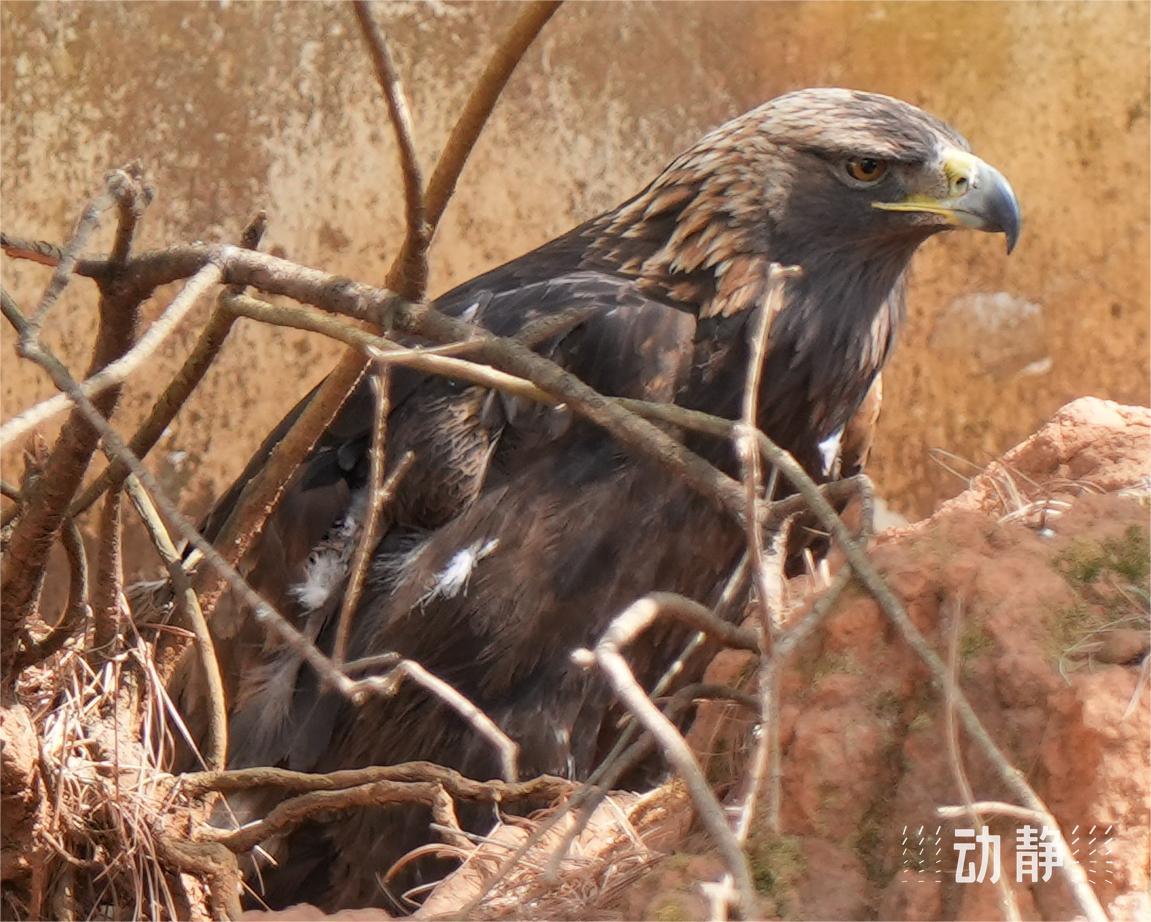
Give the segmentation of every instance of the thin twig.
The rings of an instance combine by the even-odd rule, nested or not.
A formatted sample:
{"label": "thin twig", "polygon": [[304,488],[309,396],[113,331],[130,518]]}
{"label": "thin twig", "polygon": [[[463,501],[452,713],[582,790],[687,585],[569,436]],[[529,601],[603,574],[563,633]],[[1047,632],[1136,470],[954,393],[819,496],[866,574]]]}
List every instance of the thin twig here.
{"label": "thin twig", "polygon": [[527,800],[555,800],[572,792],[575,783],[555,776],[543,775],[523,781],[509,782],[498,780],[481,781],[469,778],[454,770],[433,763],[416,761],[384,766],[373,766],[322,773],[301,772],[271,767],[257,767],[216,772],[194,772],[172,777],[182,792],[195,798],[209,792],[232,793],[259,788],[277,788],[289,793],[342,790],[379,782],[411,783],[424,782],[437,784],[454,797],[498,804]]}
{"label": "thin twig", "polygon": [[[222,573],[225,581],[251,609],[258,620],[268,624],[280,635],[281,639],[316,670],[322,681],[349,697],[362,690],[380,688],[380,680],[375,677],[354,682],[338,670],[327,658],[281,615],[255,592],[242,577],[188,521],[169,498],[157,480],[131,452],[118,434],[81,390],[64,365],[44,346],[36,344],[28,357],[48,372],[56,386],[73,397],[79,413],[104,441],[108,449],[128,466],[131,471],[149,491],[160,510],[174,525],[182,538],[202,553],[208,564]],[[13,318],[21,332],[26,326],[26,320],[17,313]]]}
{"label": "thin twig", "polygon": [[[624,444],[679,473],[690,470],[689,483],[705,495],[710,496],[742,520],[745,513],[744,493],[737,483],[646,420],[664,423],[730,440],[738,430],[739,423],[674,405],[601,395],[553,363],[515,341],[501,339],[471,325],[436,314],[434,321],[439,340],[451,342],[454,335],[460,336],[479,357],[497,363],[508,359],[507,346],[516,356],[510,360],[525,371],[511,374],[478,362],[407,347],[307,308],[270,304],[248,296],[227,296],[223,301],[238,313],[266,322],[314,331],[365,349],[375,359],[465,381],[550,405],[567,402],[573,410],[613,433]],[[768,506],[764,516],[776,521],[806,507],[802,497],[793,496]],[[848,480],[818,487],[834,502],[853,495],[857,488]],[[560,381],[559,393],[544,386],[543,381]],[[421,320],[412,320],[412,328],[422,328]],[[422,317],[430,318],[433,312],[427,311]]]}
{"label": "thin twig", "polygon": [[100,657],[108,657],[114,653],[113,645],[118,635],[123,606],[122,517],[122,495],[120,491],[112,491],[105,495],[104,505],[101,512],[96,563],[96,573],[91,600],[93,618],[92,653]]}
{"label": "thin twig", "polygon": [[519,747],[491,718],[461,693],[442,679],[432,674],[417,662],[405,658],[382,679],[385,684],[385,693],[398,689],[400,681],[406,677],[430,692],[453,709],[480,735],[487,739],[499,753],[502,773],[506,781],[513,782],[518,778],[517,761]]}
{"label": "thin twig", "polygon": [[[191,351],[180,368],[154,403],[146,418],[139,426],[128,444],[137,457],[144,459],[162,436],[206,373],[220,351],[236,320],[236,315],[216,304]],[[113,460],[70,506],[70,515],[77,516],[86,510],[108,488],[122,483],[128,474],[127,467]],[[261,210],[256,213],[241,234],[241,247],[253,250],[257,248],[267,227],[267,214]],[[233,293],[242,293],[242,286],[229,286]]]}
{"label": "thin twig", "polygon": [[[114,386],[121,384],[145,362],[184,319],[204,292],[221,279],[220,267],[210,264],[199,271],[132,348],[85,380],[81,386],[87,396],[92,397]],[[10,443],[53,416],[69,408],[72,402],[64,394],[58,394],[23,412],[0,426],[0,446]]]}
{"label": "thin twig", "polygon": [[208,841],[190,841],[181,836],[158,833],[154,837],[157,854],[165,862],[178,870],[195,874],[207,882],[209,904],[213,920],[239,920],[242,911],[239,899],[241,876],[234,854],[220,843]]}
{"label": "thin twig", "polygon": [[101,214],[115,203],[115,198],[106,183],[105,191],[91,201],[83,210],[68,242],[59,252],[55,269],[45,290],[29,321],[31,336],[37,337],[48,314],[68,284],[74,267],[90,236],[98,226]]}
{"label": "thin twig", "polygon": [[737,454],[741,462],[747,507],[745,525],[752,572],[759,601],[760,622],[763,634],[763,654],[769,655],[776,630],[773,615],[778,616],[779,593],[777,588],[779,573],[774,581],[765,563],[760,524],[761,482],[761,458],[756,446],[754,433],[758,430],[758,410],[762,376],[769,345],[772,322],[783,307],[784,290],[788,280],[800,276],[801,270],[797,267],[783,267],[773,262],[768,269],[767,285],[758,314],[746,373],[742,407],[742,424],[735,436]]}
{"label": "thin twig", "polygon": [[1052,816],[1045,811],[1039,811],[1009,803],[997,801],[974,801],[958,806],[941,806],[936,808],[936,814],[942,818],[951,819],[960,819],[967,818],[972,810],[979,814],[1004,816],[1051,828]]}
{"label": "thin twig", "polygon": [[[775,782],[781,760],[778,704],[779,696],[778,678],[780,673],[774,651],[765,647],[775,642],[771,639],[775,628],[774,618],[782,616],[782,600],[777,590],[770,598],[762,594],[760,600],[760,639],[765,648],[760,653],[758,664],[759,704],[759,734],[748,774],[749,779],[736,828],[736,836],[741,845],[745,844],[759,800],[761,788],[766,776],[770,785]],[[783,565],[792,519],[787,519],[772,533],[770,554],[760,554],[760,592],[764,593],[773,585],[782,586],[784,580]],[[749,558],[754,555],[749,547]]]}
{"label": "thin twig", "polygon": [[208,715],[207,737],[203,749],[204,761],[210,770],[220,770],[224,767],[227,750],[227,718],[224,688],[211,634],[188,576],[183,567],[181,557],[148,494],[135,477],[128,477],[124,483],[129,496],[168,572],[178,605],[182,611],[184,622],[191,627],[205,680],[208,700]]}
{"label": "thin twig", "polygon": [[61,539],[69,565],[69,594],[65,611],[46,636],[36,643],[22,650],[14,663],[14,669],[17,673],[50,657],[63,647],[67,640],[84,627],[90,615],[89,598],[89,578],[87,556],[82,537],[73,517],[68,517],[62,526]]}
{"label": "thin twig", "polygon": [[237,314],[268,323],[315,332],[356,347],[376,361],[414,369],[496,389],[508,394],[551,405],[557,404],[555,398],[523,378],[495,370],[488,366],[431,351],[410,348],[314,309],[288,305],[276,305],[245,295],[228,295],[222,301],[229,309]]}
{"label": "thin twig", "polygon": [[400,803],[416,803],[434,807],[443,788],[438,784],[429,782],[399,782],[390,780],[374,782],[336,790],[318,790],[298,795],[278,804],[264,817],[233,831],[214,830],[210,827],[201,830],[201,834],[237,853],[250,851],[269,838],[287,833],[315,814]]}
{"label": "thin twig", "polygon": [[562,3],[549,0],[537,0],[525,8],[489,59],[447,141],[430,179],[425,197],[428,223],[434,232],[453,194],[460,175],[508,80],[539,33]]}
{"label": "thin twig", "polygon": [[388,394],[389,378],[386,366],[377,367],[374,383],[376,408],[371,441],[368,503],[340,609],[332,658],[338,665],[345,662],[352,623],[372,556],[380,537],[380,521],[383,510],[394,496],[400,482],[415,459],[414,453],[409,451],[402,457],[385,481],[383,474],[386,461],[385,436],[390,403]]}
{"label": "thin twig", "polygon": [[674,725],[655,705],[638,684],[621,652],[662,613],[660,604],[654,597],[644,597],[631,605],[615,618],[593,651],[577,651],[573,658],[585,665],[595,662],[606,675],[618,697],[656,739],[662,751],[684,780],[700,817],[712,838],[735,885],[739,907],[746,914],[754,913],[755,891],[747,859],[729,826],[723,810],[690,748]]}
{"label": "thin twig", "polygon": [[[0,616],[0,675],[6,675],[17,650],[14,641],[19,627],[27,622],[37,604],[50,549],[67,515],[67,511],[98,444],[97,433],[75,409],[65,422],[43,472],[34,489],[29,491],[20,517],[13,530],[2,564]],[[122,285],[129,242],[140,212],[152,195],[135,166],[110,174],[107,181],[108,195],[121,204],[121,218],[117,233],[116,251],[108,262],[111,271],[100,283],[97,333],[87,375],[92,375],[121,356],[132,347],[141,299]],[[40,353],[39,328],[54,296],[51,284],[34,319],[26,320],[5,291],[2,299],[3,313],[18,328],[18,353],[26,359]],[[95,408],[99,416],[110,417],[117,406],[120,388],[114,385],[96,396]],[[75,240],[92,230],[83,218],[72,243],[66,247],[53,279],[60,278],[78,247]]]}
{"label": "thin twig", "polygon": [[406,95],[386,42],[371,14],[370,7],[366,0],[353,0],[353,10],[386,102],[398,149],[405,201],[405,236],[399,253],[393,263],[385,284],[409,298],[421,298],[425,290],[428,276],[427,253],[431,232],[427,219],[422,186],[423,180],[413,137],[413,127]]}
{"label": "thin twig", "polygon": [[[954,695],[948,694],[944,704],[945,724],[949,763],[963,802],[968,809],[967,817],[973,829],[982,831],[986,825],[974,806],[974,795],[964,768],[955,713]],[[963,618],[963,600],[951,598],[942,607],[950,613],[949,621],[948,666],[952,682],[958,688],[959,647],[960,631]],[[1012,922],[1019,922],[1021,917],[1012,887],[1005,875],[999,875],[996,881],[999,892],[1000,906],[1005,918]]]}

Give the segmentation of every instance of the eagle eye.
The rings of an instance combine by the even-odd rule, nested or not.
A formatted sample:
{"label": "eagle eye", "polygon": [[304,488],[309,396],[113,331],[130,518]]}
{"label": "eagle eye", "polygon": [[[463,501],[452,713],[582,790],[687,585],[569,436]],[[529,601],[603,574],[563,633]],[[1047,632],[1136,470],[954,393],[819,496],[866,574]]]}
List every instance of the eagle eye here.
{"label": "eagle eye", "polygon": [[854,181],[865,184],[872,184],[879,181],[887,172],[889,164],[885,161],[873,158],[854,158],[846,161],[845,170],[848,176]]}

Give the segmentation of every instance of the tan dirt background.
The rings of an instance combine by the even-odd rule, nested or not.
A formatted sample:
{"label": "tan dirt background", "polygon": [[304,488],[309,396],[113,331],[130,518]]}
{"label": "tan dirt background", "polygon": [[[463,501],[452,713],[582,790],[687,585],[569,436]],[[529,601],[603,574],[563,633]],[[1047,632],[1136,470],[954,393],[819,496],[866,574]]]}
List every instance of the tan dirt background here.
{"label": "tan dirt background", "polygon": [[[570,3],[552,21],[516,73],[461,182],[433,250],[432,291],[438,292],[546,240],[628,196],[703,131],[776,94],[805,85],[843,85],[901,96],[949,120],[1012,180],[1024,208],[1025,232],[1015,256],[1004,258],[1001,239],[961,234],[927,244],[913,269],[910,318],[885,383],[886,401],[872,468],[882,494],[905,516],[920,516],[964,485],[930,457],[939,448],[980,465],[1015,443],[1074,396],[1095,395],[1130,403],[1148,403],[1149,9],[1147,3]],[[14,235],[61,241],[106,170],[139,157],[159,190],[142,229],[143,247],[199,240],[231,240],[258,207],[271,214],[266,248],[311,265],[378,283],[400,237],[401,194],[385,112],[348,7],[326,3],[36,3],[0,5],[0,155],[3,228]],[[243,323],[152,459],[189,509],[199,511],[224,488],[265,433],[333,362],[338,350],[319,338]],[[377,4],[409,90],[422,158],[429,167],[494,43],[518,12],[514,3],[452,4]],[[78,281],[54,311],[48,340],[78,372],[85,366],[95,322],[95,288]],[[195,340],[195,323],[170,339],[150,373],[132,383],[117,424],[128,431]],[[0,333],[3,417],[51,393],[43,374],[16,361],[8,328]],[[34,305],[48,270],[4,259],[3,284],[26,309]],[[168,290],[145,308],[151,318],[171,296]],[[19,478],[10,452],[4,478]]]}

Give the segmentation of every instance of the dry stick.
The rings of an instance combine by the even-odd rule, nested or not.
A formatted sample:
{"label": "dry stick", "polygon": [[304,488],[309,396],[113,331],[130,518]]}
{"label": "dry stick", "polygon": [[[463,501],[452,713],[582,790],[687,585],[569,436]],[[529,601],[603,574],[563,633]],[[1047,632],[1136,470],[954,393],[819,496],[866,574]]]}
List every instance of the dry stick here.
{"label": "dry stick", "polygon": [[[184,288],[133,347],[116,360],[105,366],[83,382],[82,389],[87,396],[92,397],[114,386],[120,385],[145,362],[184,319],[194,306],[204,291],[219,282],[222,275],[218,266],[209,264],[196,273]],[[58,394],[23,412],[0,426],[0,446],[11,442],[58,413],[70,408],[71,402],[64,394]]]}
{"label": "dry stick", "polygon": [[69,565],[69,592],[67,605],[63,614],[47,635],[38,642],[22,650],[15,661],[14,669],[17,673],[50,657],[63,647],[64,643],[85,624],[90,613],[88,598],[88,561],[83,539],[73,517],[67,517],[61,531],[61,540]]}
{"label": "dry stick", "polygon": [[157,853],[164,862],[180,871],[193,874],[209,882],[208,899],[213,920],[236,920],[240,918],[242,909],[239,898],[242,876],[233,853],[217,842],[190,841],[181,837],[166,835],[157,829],[154,837]]}
{"label": "dry stick", "polygon": [[[461,341],[487,362],[532,382],[550,395],[552,400],[572,404],[574,409],[614,434],[622,443],[670,467],[696,489],[709,495],[742,520],[744,513],[743,491],[739,484],[681,446],[658,429],[630,417],[625,411],[643,407],[647,418],[730,439],[736,424],[707,414],[673,406],[604,397],[519,342],[501,339],[474,325],[449,318],[427,308],[405,301],[392,292],[343,279],[264,254],[253,253],[230,246],[191,246],[145,255],[132,263],[142,275],[152,278],[162,275],[167,281],[195,271],[207,259],[219,261],[229,282],[250,285],[334,312],[370,321],[385,329],[395,326],[436,341],[457,344]],[[803,500],[793,497],[772,509],[781,516],[802,508]],[[834,500],[850,494],[852,487],[843,482],[823,487]],[[85,267],[96,276],[102,272],[102,262]],[[311,411],[327,388],[327,381],[304,415]],[[356,354],[353,371],[359,373],[364,363]]]}
{"label": "dry stick", "polygon": [[[107,658],[115,652],[112,648],[118,635],[120,618],[122,613],[123,581],[122,538],[122,492],[117,490],[106,494],[100,518],[96,571],[91,601],[93,616],[93,629],[91,653],[98,657]],[[99,667],[93,662],[94,669]]]}
{"label": "dry stick", "polygon": [[[774,648],[761,650],[758,664],[759,706],[759,732],[749,774],[750,778],[735,830],[737,840],[742,845],[746,843],[760,795],[760,791],[766,774],[770,785],[778,778],[781,759],[779,715],[776,706],[779,696],[778,678],[779,670],[768,668],[775,655]],[[783,565],[792,519],[788,519],[772,533],[770,554],[765,557],[761,555],[759,584],[766,589],[773,583],[781,586],[784,580]],[[761,641],[765,646],[769,643],[770,631],[775,630],[770,614],[782,612],[782,601],[777,591],[773,599],[761,598]]]}
{"label": "dry stick", "polygon": [[[269,304],[246,295],[226,297],[225,303],[236,312],[261,321],[313,331],[360,347],[379,360],[457,379],[551,405],[568,402],[572,409],[616,435],[622,443],[681,474],[688,469],[692,486],[741,518],[745,512],[742,490],[737,483],[658,428],[632,415],[731,440],[738,431],[738,423],[697,411],[668,404],[604,396],[583,384],[550,360],[544,359],[517,341],[500,339],[477,327],[436,314],[435,323],[443,339],[453,335],[439,327],[444,323],[454,332],[473,337],[466,341],[472,351],[501,360],[508,358],[503,345],[517,350],[513,362],[526,366],[527,376],[507,373],[476,362],[407,347],[309,308]],[[773,504],[767,512],[774,521],[804,509],[802,497],[791,497]],[[833,501],[844,499],[856,492],[851,480],[819,487]],[[560,382],[558,390],[542,388],[537,378]],[[419,328],[421,320],[414,320],[411,325]],[[648,443],[653,438],[658,448]]]}
{"label": "dry stick", "polygon": [[761,380],[769,344],[772,322],[783,306],[783,294],[788,279],[798,277],[802,271],[797,267],[784,267],[774,263],[769,266],[766,290],[759,309],[746,376],[742,405],[742,426],[737,430],[735,447],[741,462],[747,507],[745,518],[748,549],[758,597],[764,656],[769,654],[776,629],[772,616],[779,613],[779,590],[771,585],[764,558],[759,510],[761,499],[760,455],[755,445],[754,434],[758,429],[758,409]]}
{"label": "dry stick", "polygon": [[1050,823],[1052,818],[1048,812],[1034,810],[1014,804],[996,801],[976,801],[960,806],[944,806],[936,808],[936,814],[942,818],[949,819],[966,818],[972,809],[979,814],[998,815],[1021,820],[1031,823],[1046,825]]}
{"label": "dry stick", "polygon": [[[783,561],[790,519],[784,519],[778,528],[771,529],[772,566],[769,572],[768,559],[764,552],[760,508],[766,497],[762,496],[760,457],[753,435],[758,431],[760,389],[773,321],[783,307],[783,292],[788,279],[798,276],[801,270],[772,263],[769,267],[766,290],[760,306],[747,369],[742,405],[742,420],[735,439],[736,454],[740,460],[747,508],[745,523],[748,556],[758,599],[761,649],[759,655],[760,731],[752,761],[750,779],[735,831],[736,842],[745,845],[767,766],[779,760],[779,717],[771,709],[774,691],[767,666],[777,631],[775,620],[782,612]],[[730,878],[720,884],[725,893],[731,887]]]}
{"label": "dry stick", "polygon": [[434,232],[454,192],[458,180],[473,148],[508,80],[537,36],[562,3],[548,0],[537,0],[525,8],[492,55],[477,82],[443,149],[428,185],[425,197],[428,223]]}
{"label": "dry stick", "polygon": [[552,405],[557,403],[556,399],[526,379],[495,370],[489,366],[428,351],[406,347],[387,338],[312,308],[284,305],[273,305],[247,295],[229,296],[223,300],[229,309],[240,315],[267,323],[315,332],[351,345],[380,362],[414,369],[496,389],[508,394]]}
{"label": "dry stick", "polygon": [[[217,305],[213,310],[187,358],[152,407],[147,417],[139,426],[128,444],[135,455],[143,460],[160,439],[179,411],[203,378],[222,347],[236,320],[234,315]],[[109,487],[122,483],[128,474],[127,467],[118,461],[112,461],[72,504],[70,514],[74,516],[81,514]],[[256,213],[241,234],[241,247],[255,251],[267,227],[267,214],[261,210]],[[231,286],[236,293],[242,292],[242,286]]]}
{"label": "dry stick", "polygon": [[183,793],[196,798],[210,792],[231,793],[265,787],[274,787],[293,793],[327,790],[339,790],[382,781],[401,782],[433,782],[446,790],[454,797],[499,804],[524,799],[556,799],[571,792],[575,784],[563,778],[546,775],[520,782],[493,780],[482,781],[471,779],[452,769],[429,762],[416,761],[390,765],[341,770],[320,774],[268,767],[257,767],[216,772],[195,772],[172,777]]}
{"label": "dry stick", "polygon": [[[369,504],[360,541],[357,547],[344,597],[342,601],[333,655],[335,663],[344,664],[353,616],[359,601],[371,558],[379,539],[381,513],[394,496],[400,482],[415,460],[415,452],[407,451],[387,478],[380,484],[385,459],[382,441],[383,424],[386,419],[386,408],[377,412],[377,427],[381,434],[378,454],[375,447],[376,437],[373,431],[373,451],[371,457],[371,482]],[[363,669],[363,660],[343,666],[348,673],[353,665]],[[377,396],[378,403],[385,404],[384,398]]]}
{"label": "dry stick", "polygon": [[373,18],[367,0],[353,0],[353,9],[387,105],[390,119],[396,137],[403,182],[405,206],[405,236],[400,252],[393,262],[386,284],[413,300],[422,297],[426,289],[428,271],[427,252],[432,230],[427,220],[423,191],[423,179],[413,138],[413,127],[405,92],[388,47]]}
{"label": "dry stick", "polygon": [[[37,603],[49,552],[67,514],[67,508],[83,478],[99,439],[95,430],[74,410],[63,425],[43,474],[27,496],[23,512],[13,530],[0,575],[0,675],[6,675],[16,651],[16,630],[27,621]],[[140,300],[120,286],[128,242],[151,192],[137,177],[118,170],[107,179],[108,194],[120,203],[120,226],[117,233],[117,248],[108,262],[109,274],[101,285],[98,327],[88,373],[92,374],[118,358],[132,346]],[[18,353],[26,359],[39,349],[39,328],[48,307],[60,292],[54,286],[57,277],[67,278],[58,270],[33,321],[26,321],[5,291],[2,299],[4,315],[20,316]],[[116,407],[120,388],[114,387],[97,396],[98,411],[108,417]],[[67,247],[57,270],[69,263]],[[82,221],[77,236],[90,232]]]}
{"label": "dry stick", "polygon": [[[557,882],[560,868],[576,839],[583,833],[595,812],[627,771],[639,764],[655,747],[655,739],[647,733],[633,743],[634,733],[614,759],[610,756],[604,759],[602,774],[594,782],[590,779],[559,813],[562,818],[570,808],[579,807],[580,814],[565,833],[560,842],[552,852],[544,872],[544,879],[550,883]],[[727,700],[758,714],[758,700],[751,695],[719,684],[701,682],[685,686],[668,698],[660,699],[650,694],[651,699],[663,705],[664,712],[669,719],[676,720],[681,712],[697,699]]]}
{"label": "dry stick", "polygon": [[910,619],[901,602],[884,580],[862,546],[852,538],[846,526],[821,494],[816,485],[793,458],[761,434],[759,440],[766,457],[775,464],[806,500],[823,525],[839,543],[856,575],[872,594],[885,614],[927,667],[933,681],[954,703],[955,709],[966,730],[989,761],[1004,784],[1051,827],[1056,846],[1064,859],[1064,873],[1079,905],[1089,922],[1106,922],[1107,918],[1081,866],[1072,853],[1056,821],[1044,803],[1019,770],[1013,767],[994,741],[961,691],[952,680],[945,665]]}
{"label": "dry stick", "polygon": [[[182,537],[201,552],[208,563],[224,573],[229,586],[235,590],[252,609],[256,618],[272,625],[284,641],[316,670],[321,678],[347,697],[364,688],[379,687],[379,679],[371,679],[354,682],[344,675],[297,630],[249,586],[241,576],[183,516],[154,477],[130,451],[119,435],[81,390],[64,365],[45,347],[37,343],[29,352],[29,358],[49,373],[57,387],[74,397],[79,413],[96,431],[110,451],[126,463],[131,471],[151,493],[161,512],[171,520]],[[26,329],[26,321],[18,313],[12,318],[20,331]]]}
{"label": "dry stick", "polygon": [[[279,500],[292,476],[352,392],[367,368],[361,354],[349,349],[277,446],[256,478],[245,487],[215,541],[231,565],[239,562]],[[405,194],[405,241],[387,276],[387,285],[412,301],[423,296],[427,278],[426,253],[430,230],[426,222],[421,189],[422,179],[416,156],[410,117],[401,82],[391,61],[390,54],[364,3],[352,4],[385,97],[400,156]],[[196,581],[207,613],[212,613],[226,583],[207,571]]]}
{"label": "dry stick", "polygon": [[288,832],[315,814],[400,803],[417,803],[434,807],[438,792],[443,790],[437,783],[379,781],[339,790],[318,790],[296,796],[278,804],[263,818],[232,831],[215,830],[210,827],[202,831],[205,836],[212,836],[209,840],[221,844],[233,852],[250,851],[268,838]]}
{"label": "dry stick", "polygon": [[407,678],[429,691],[456,711],[480,735],[486,738],[498,750],[502,770],[505,780],[512,782],[518,778],[517,763],[519,747],[489,716],[453,687],[428,671],[416,661],[404,659],[380,680],[384,685],[385,694],[396,692],[402,679]]}
{"label": "dry stick", "polygon": [[[974,796],[963,763],[958,731],[955,718],[954,697],[949,693],[944,704],[945,726],[950,766],[973,829],[984,830],[985,823],[973,806]],[[944,607],[950,611],[950,625],[948,649],[949,676],[958,688],[959,642],[963,611],[962,599],[949,598]],[[996,881],[999,890],[1001,911],[1010,922],[1019,922],[1021,917],[1012,887],[1005,875],[998,875]]]}
{"label": "dry stick", "polygon": [[[412,118],[402,83],[388,48],[365,0],[353,0],[352,5],[388,109],[388,116],[395,133],[404,185],[404,241],[388,276],[388,286],[410,297],[420,298],[427,287],[428,268],[427,253],[430,234],[424,207],[424,181],[412,133]],[[375,416],[372,422],[372,444],[367,456],[371,462],[368,484],[368,503],[337,624],[333,661],[342,663],[348,653],[348,637],[369,561],[378,541],[380,514],[383,501],[383,467],[387,462],[385,442],[391,405],[388,392],[390,377],[387,365],[375,364]]]}
{"label": "dry stick", "polygon": [[[615,618],[593,651],[578,651],[572,657],[585,665],[596,662],[607,676],[618,697],[656,739],[665,755],[684,780],[701,819],[712,838],[736,887],[739,906],[744,913],[754,913],[755,891],[746,857],[729,826],[723,810],[690,748],[674,725],[654,704],[638,684],[620,650],[629,644],[660,615],[665,604],[673,611],[681,602],[670,594],[660,593],[640,599]],[[699,604],[685,600],[694,606]]]}
{"label": "dry stick", "polygon": [[209,707],[207,738],[203,751],[205,763],[210,770],[217,771],[224,768],[227,750],[227,722],[225,694],[220,670],[209,628],[187,574],[183,567],[181,555],[173,543],[165,526],[149,496],[136,478],[129,476],[124,483],[129,496],[168,572],[175,594],[175,598],[187,624],[191,627],[205,680]]}
{"label": "dry stick", "polygon": [[29,322],[31,336],[37,337],[47,314],[57,301],[69,282],[72,271],[81,253],[93,231],[98,227],[101,214],[116,201],[110,189],[106,188],[105,192],[93,199],[83,210],[68,242],[59,252],[58,260],[49,282]]}

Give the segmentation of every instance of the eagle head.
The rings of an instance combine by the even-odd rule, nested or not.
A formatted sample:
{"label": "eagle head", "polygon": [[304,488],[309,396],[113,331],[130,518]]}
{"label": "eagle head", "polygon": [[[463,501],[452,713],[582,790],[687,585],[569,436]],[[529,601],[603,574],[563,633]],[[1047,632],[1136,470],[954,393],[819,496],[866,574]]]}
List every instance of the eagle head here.
{"label": "eagle head", "polygon": [[1004,233],[1009,253],[1019,236],[1021,219],[1017,199],[1002,173],[971,153],[967,141],[947,124],[908,103],[883,95],[836,88],[814,88],[782,95],[712,131],[671,163],[646,189],[597,223],[598,252],[648,288],[697,307],[702,316],[728,316],[754,306],[762,295],[767,263],[797,265],[823,280],[843,279],[842,291],[827,293],[863,303],[892,290],[916,247],[935,233],[961,227]]}

